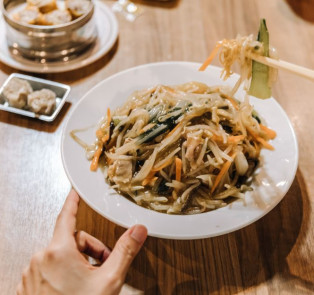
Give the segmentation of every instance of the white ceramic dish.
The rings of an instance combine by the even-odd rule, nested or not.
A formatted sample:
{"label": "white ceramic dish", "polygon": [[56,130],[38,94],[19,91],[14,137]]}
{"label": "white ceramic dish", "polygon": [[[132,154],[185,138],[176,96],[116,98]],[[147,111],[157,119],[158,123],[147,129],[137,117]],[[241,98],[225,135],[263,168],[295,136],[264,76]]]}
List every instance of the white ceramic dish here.
{"label": "white ceramic dish", "polygon": [[[252,97],[251,102],[270,127],[277,131],[277,138],[271,142],[276,151],[262,150],[262,165],[253,183],[254,191],[245,193],[245,202],[237,201],[221,209],[201,214],[184,216],[162,214],[139,206],[118,194],[105,183],[102,171],[90,172],[89,167],[90,163],[86,159],[84,149],[75,142],[69,135],[71,130],[94,126],[106,112],[108,106],[113,109],[122,104],[133,91],[146,88],[158,84],[164,84],[173,85],[191,81],[199,81],[211,85],[226,84],[233,85],[238,78],[235,74],[226,82],[222,82],[220,78],[220,68],[210,66],[205,72],[198,72],[200,64],[185,62],[167,62],[143,65],[121,72],[104,80],[84,95],[74,108],[63,131],[61,149],[64,168],[73,186],[87,203],[96,211],[110,220],[124,227],[129,227],[134,224],[139,223],[146,225],[150,236],[174,239],[196,239],[217,236],[237,230],[254,222],[262,217],[277,205],[287,192],[295,176],[298,160],[298,150],[296,137],[291,124],[287,116],[275,99],[261,100]],[[80,133],[78,136],[90,144],[95,140],[95,127]],[[236,96],[240,99],[243,95],[243,91],[239,90]]]}
{"label": "white ceramic dish", "polygon": [[[61,110],[71,89],[70,86],[52,81],[34,77],[16,73],[12,73],[5,82],[0,89],[0,110],[2,110],[21,115],[37,119],[48,122],[52,122],[56,118],[58,114]],[[21,109],[14,107],[10,106],[3,96],[2,92],[4,88],[9,82],[12,78],[17,78],[28,81],[32,87],[34,91],[36,90],[40,90],[44,88],[52,90],[56,95],[56,106],[54,110],[51,115],[46,115],[38,114],[26,109]]]}
{"label": "white ceramic dish", "polygon": [[[118,36],[118,24],[114,13],[103,3],[99,1],[95,1],[95,16],[98,35],[95,45],[90,49],[78,57],[67,62],[53,62],[42,64],[26,59],[21,56],[13,57],[9,51],[5,34],[0,34],[0,61],[9,66],[24,71],[38,73],[51,73],[64,72],[80,68],[90,64],[106,54],[113,46]],[[5,32],[5,23],[2,15],[0,15],[0,32]]]}

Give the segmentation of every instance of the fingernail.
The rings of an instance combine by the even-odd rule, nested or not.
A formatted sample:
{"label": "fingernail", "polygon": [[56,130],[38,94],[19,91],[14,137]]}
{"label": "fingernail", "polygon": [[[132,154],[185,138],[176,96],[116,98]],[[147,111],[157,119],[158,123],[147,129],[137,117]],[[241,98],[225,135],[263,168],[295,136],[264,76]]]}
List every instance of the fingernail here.
{"label": "fingernail", "polygon": [[106,247],[105,248],[103,252],[102,258],[102,262],[103,262],[108,258],[111,253],[110,249]]}
{"label": "fingernail", "polygon": [[145,240],[147,236],[147,230],[145,226],[141,225],[135,225],[131,230],[131,234],[130,236],[136,241],[140,244],[142,244]]}

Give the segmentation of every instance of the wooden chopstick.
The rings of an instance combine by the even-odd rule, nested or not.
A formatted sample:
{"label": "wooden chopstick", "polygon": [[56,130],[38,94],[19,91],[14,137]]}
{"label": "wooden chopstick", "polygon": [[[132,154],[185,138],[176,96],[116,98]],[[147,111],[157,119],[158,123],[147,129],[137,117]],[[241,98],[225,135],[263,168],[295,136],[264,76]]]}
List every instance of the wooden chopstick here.
{"label": "wooden chopstick", "polygon": [[279,69],[283,69],[295,74],[299,75],[303,77],[314,81],[314,70],[309,69],[304,67],[293,64],[279,59],[274,59],[267,57],[258,55],[253,53],[248,53],[248,57],[265,65]]}

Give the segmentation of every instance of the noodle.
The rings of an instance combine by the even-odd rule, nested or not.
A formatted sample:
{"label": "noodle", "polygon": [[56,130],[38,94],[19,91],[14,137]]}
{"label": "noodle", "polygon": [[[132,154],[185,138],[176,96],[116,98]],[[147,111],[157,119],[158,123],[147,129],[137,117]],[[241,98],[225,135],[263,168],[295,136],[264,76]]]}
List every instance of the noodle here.
{"label": "noodle", "polygon": [[[137,204],[156,211],[172,214],[194,214],[216,209],[224,206],[233,199],[241,197],[249,187],[243,185],[252,175],[257,164],[261,148],[269,148],[267,133],[262,130],[256,118],[256,114],[246,98],[242,103],[227,95],[224,87],[210,87],[204,84],[196,82],[190,82],[182,85],[172,86],[159,85],[150,89],[133,93],[124,105],[113,111],[109,123],[107,117],[103,118],[96,133],[97,137],[95,145],[99,148],[103,138],[109,139],[103,145],[103,150],[100,157],[107,169],[106,180],[118,191],[134,200]],[[224,63],[231,63],[233,60],[227,60],[227,54],[223,53],[220,57]],[[226,65],[224,77],[230,75],[231,71]],[[228,50],[238,50],[235,45]]]}

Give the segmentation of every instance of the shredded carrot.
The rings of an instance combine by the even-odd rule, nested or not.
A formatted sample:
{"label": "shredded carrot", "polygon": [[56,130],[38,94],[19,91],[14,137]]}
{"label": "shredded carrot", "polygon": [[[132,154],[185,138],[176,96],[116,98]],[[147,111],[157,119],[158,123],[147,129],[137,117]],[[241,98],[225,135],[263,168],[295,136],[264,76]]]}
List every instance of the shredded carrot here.
{"label": "shredded carrot", "polygon": [[158,178],[159,177],[155,177],[150,181],[150,185],[152,185],[153,186],[156,181]]}
{"label": "shredded carrot", "polygon": [[98,129],[96,132],[96,136],[97,138],[101,138],[103,135],[103,133],[101,129]]}
{"label": "shredded carrot", "polygon": [[250,129],[248,129],[249,132],[255,140],[262,144],[264,148],[271,150],[274,150],[274,147],[270,144],[264,139],[258,135],[253,131]]}
{"label": "shredded carrot", "polygon": [[272,150],[276,149],[264,139],[260,137],[257,137],[256,140],[262,144],[264,148],[271,150]]}
{"label": "shredded carrot", "polygon": [[151,182],[154,178],[155,175],[157,171],[150,171],[146,178],[142,181],[142,185],[144,186]]}
{"label": "shredded carrot", "polygon": [[260,127],[262,131],[266,133],[267,137],[270,139],[274,139],[277,135],[275,131],[269,128],[264,125],[260,124]]}
{"label": "shredded carrot", "polygon": [[234,144],[239,142],[240,141],[241,141],[245,139],[245,135],[238,135],[234,136],[229,136],[227,141],[229,142],[227,143],[234,143]]}
{"label": "shredded carrot", "polygon": [[96,171],[98,167],[98,164],[100,156],[102,152],[102,147],[99,147],[96,151],[93,158],[90,166],[90,170],[92,171]]}
{"label": "shredded carrot", "polygon": [[219,136],[215,134],[214,133],[211,137],[212,140],[215,141],[223,141],[223,140],[222,136]]}
{"label": "shredded carrot", "polygon": [[[105,131],[106,132],[105,128],[106,130],[110,125],[111,119],[111,115],[110,108],[108,108],[107,111],[107,120],[105,126],[103,128],[99,128],[96,132],[96,137],[100,139],[105,143],[109,138],[109,134],[104,135]],[[108,133],[110,132],[108,129]]]}
{"label": "shredded carrot", "polygon": [[104,127],[109,127],[110,126],[111,118],[111,112],[109,107],[108,106],[107,113],[107,119],[106,126]]}
{"label": "shredded carrot", "polygon": [[[214,191],[217,187],[220,182],[225,174],[229,169],[231,165],[232,161],[226,161],[223,166],[216,178],[214,183],[211,189],[211,193],[215,192]],[[236,155],[236,153],[235,152],[232,156],[232,159],[234,159]]]}
{"label": "shredded carrot", "polygon": [[239,106],[235,99],[231,98],[233,97],[227,96],[226,95],[226,99],[230,101],[230,102],[237,111],[239,108]]}
{"label": "shredded carrot", "polygon": [[181,176],[182,164],[182,160],[180,158],[176,157],[175,159],[176,169],[176,181],[181,181]]}
{"label": "shredded carrot", "polygon": [[[240,141],[245,139],[245,135],[236,135],[234,136],[228,136],[227,138],[227,142],[231,144],[236,144]],[[223,142],[223,137],[221,136],[219,136],[215,134],[212,134],[214,135],[210,138],[213,140],[217,142]]]}
{"label": "shredded carrot", "polygon": [[105,143],[109,140],[109,134],[107,134],[102,137],[102,142]]}
{"label": "shredded carrot", "polygon": [[220,48],[222,45],[221,43],[217,43],[216,45],[209,56],[202,65],[199,69],[199,71],[204,71],[210,64],[218,52]]}
{"label": "shredded carrot", "polygon": [[142,182],[142,186],[144,186],[148,184],[151,179],[145,178]]}
{"label": "shredded carrot", "polygon": [[108,158],[106,159],[108,166],[112,164],[113,162],[114,161],[110,158]]}
{"label": "shredded carrot", "polygon": [[153,167],[151,171],[154,172],[160,171],[161,170],[168,166],[173,162],[173,158],[169,158],[164,164],[158,167]]}
{"label": "shredded carrot", "polygon": [[154,177],[150,178],[145,178],[142,183],[143,186],[148,185],[149,185],[153,186],[155,182],[158,178],[159,177]]}

